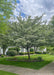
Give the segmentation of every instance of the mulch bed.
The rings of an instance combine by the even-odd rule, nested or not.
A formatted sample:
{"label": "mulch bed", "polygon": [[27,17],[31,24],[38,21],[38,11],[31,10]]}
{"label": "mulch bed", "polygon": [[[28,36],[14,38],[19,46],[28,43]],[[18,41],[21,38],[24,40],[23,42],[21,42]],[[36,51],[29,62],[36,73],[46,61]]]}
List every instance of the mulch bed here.
{"label": "mulch bed", "polygon": [[31,60],[25,59],[19,60],[15,58],[11,59],[7,59],[7,61],[12,61],[23,62],[40,62],[45,60],[41,60],[35,59]]}

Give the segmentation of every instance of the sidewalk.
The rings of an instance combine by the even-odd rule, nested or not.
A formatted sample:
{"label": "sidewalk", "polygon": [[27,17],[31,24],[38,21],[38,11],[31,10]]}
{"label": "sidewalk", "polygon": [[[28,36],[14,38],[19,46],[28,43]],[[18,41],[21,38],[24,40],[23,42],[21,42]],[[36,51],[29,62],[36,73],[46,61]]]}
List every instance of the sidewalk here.
{"label": "sidewalk", "polygon": [[19,67],[7,65],[1,65],[0,63],[0,70],[6,71],[14,73],[21,75],[54,75],[54,62],[53,62],[49,64],[39,70],[35,70],[26,68]]}

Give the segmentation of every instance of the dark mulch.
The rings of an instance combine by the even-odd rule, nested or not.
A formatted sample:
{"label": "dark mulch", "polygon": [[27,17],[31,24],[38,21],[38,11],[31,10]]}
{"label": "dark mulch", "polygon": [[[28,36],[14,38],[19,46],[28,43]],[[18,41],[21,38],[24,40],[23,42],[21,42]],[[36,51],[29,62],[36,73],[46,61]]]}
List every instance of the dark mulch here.
{"label": "dark mulch", "polygon": [[7,59],[7,61],[12,61],[23,62],[40,62],[45,60],[32,59],[33,60],[29,59],[31,60],[25,59],[23,59],[19,60],[15,58],[11,59]]}

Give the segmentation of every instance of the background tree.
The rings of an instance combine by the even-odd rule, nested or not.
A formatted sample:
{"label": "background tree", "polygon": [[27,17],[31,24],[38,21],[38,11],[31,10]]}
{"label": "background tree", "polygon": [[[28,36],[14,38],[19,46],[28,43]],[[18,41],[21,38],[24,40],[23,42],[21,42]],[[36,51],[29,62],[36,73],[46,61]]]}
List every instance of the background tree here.
{"label": "background tree", "polygon": [[8,46],[13,46],[14,44],[13,40],[8,36],[4,34],[0,34],[0,46],[1,46],[3,50],[3,54],[5,55],[5,51]]}
{"label": "background tree", "polygon": [[0,0],[0,33],[5,33],[8,27],[7,26],[8,21],[11,15],[13,15],[13,11],[15,7],[16,6],[12,5],[16,3],[16,0]]}
{"label": "background tree", "polygon": [[47,40],[47,45],[52,46],[54,46],[54,16],[53,16],[50,21],[48,25],[48,32],[47,39],[46,42]]}

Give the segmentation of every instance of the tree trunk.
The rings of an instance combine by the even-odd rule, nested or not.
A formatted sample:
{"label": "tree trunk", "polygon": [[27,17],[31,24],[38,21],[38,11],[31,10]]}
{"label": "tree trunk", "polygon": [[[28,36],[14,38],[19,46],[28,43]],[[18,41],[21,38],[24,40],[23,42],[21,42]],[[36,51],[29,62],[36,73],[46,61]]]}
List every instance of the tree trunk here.
{"label": "tree trunk", "polygon": [[30,53],[28,48],[27,46],[28,57],[29,61],[30,59]]}
{"label": "tree trunk", "polygon": [[17,51],[17,55],[19,55],[19,51]]}
{"label": "tree trunk", "polygon": [[34,52],[36,52],[36,47],[34,45]]}
{"label": "tree trunk", "polygon": [[5,55],[5,49],[3,49],[3,55]]}

